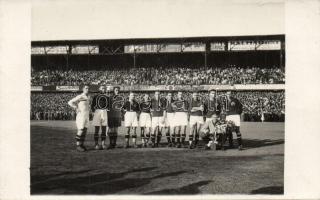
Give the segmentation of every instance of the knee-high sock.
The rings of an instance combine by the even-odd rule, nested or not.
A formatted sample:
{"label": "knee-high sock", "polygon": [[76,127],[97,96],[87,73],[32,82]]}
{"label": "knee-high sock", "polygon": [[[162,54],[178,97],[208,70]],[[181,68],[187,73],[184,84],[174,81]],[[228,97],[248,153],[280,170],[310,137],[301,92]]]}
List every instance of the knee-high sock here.
{"label": "knee-high sock", "polygon": [[157,142],[155,143],[159,144],[161,140],[162,136],[161,132],[158,132],[157,137]]}
{"label": "knee-high sock", "polygon": [[[166,133],[166,137],[169,144],[171,143],[170,130]],[[169,127],[169,129],[170,129],[170,128]]]}
{"label": "knee-high sock", "polygon": [[84,128],[81,136],[81,143],[80,141],[81,145],[84,145],[85,140],[87,132],[87,128]]}
{"label": "knee-high sock", "polygon": [[125,144],[128,145],[129,145],[130,132],[130,128],[127,128],[127,133],[125,135]]}
{"label": "knee-high sock", "polygon": [[145,142],[145,134],[143,128],[141,131],[141,141],[143,145]]}
{"label": "knee-high sock", "polygon": [[232,130],[229,128],[227,128],[227,132],[226,133],[228,137],[229,141],[229,146],[231,146],[232,148],[233,144],[233,137]]}
{"label": "knee-high sock", "polygon": [[99,126],[95,126],[94,138],[95,144],[96,145],[98,145],[99,137],[99,131],[100,127]]}
{"label": "knee-high sock", "polygon": [[132,139],[133,145],[136,145],[136,140],[137,136],[135,132],[132,136]]}
{"label": "knee-high sock", "polygon": [[184,144],[186,136],[185,132],[184,134],[183,132],[181,135],[181,143]]}
{"label": "knee-high sock", "polygon": [[101,141],[104,145],[106,138],[106,126],[102,126],[101,130],[102,128],[101,133]]}
{"label": "knee-high sock", "polygon": [[238,144],[239,146],[242,145],[242,136],[240,131],[240,127],[238,125],[235,130],[237,137]]}
{"label": "knee-high sock", "polygon": [[176,135],[177,134],[173,133],[171,139],[172,139],[172,143],[175,144],[176,139]]}

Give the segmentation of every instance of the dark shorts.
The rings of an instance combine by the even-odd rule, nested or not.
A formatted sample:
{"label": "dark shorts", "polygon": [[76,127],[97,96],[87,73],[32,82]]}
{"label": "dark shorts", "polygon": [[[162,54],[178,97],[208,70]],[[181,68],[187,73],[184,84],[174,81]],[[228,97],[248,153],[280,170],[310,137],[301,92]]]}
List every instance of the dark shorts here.
{"label": "dark shorts", "polygon": [[121,125],[121,118],[108,118],[108,124],[109,128],[111,128],[120,127]]}

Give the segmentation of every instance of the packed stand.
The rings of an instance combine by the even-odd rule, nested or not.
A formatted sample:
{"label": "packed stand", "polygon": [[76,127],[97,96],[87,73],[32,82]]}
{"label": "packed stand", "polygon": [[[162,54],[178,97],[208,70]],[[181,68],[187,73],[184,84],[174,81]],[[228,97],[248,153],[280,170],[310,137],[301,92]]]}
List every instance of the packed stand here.
{"label": "packed stand", "polygon": [[[235,92],[235,97],[239,99],[243,105],[243,116],[245,121],[261,121],[262,112],[266,121],[284,121],[285,103],[285,95],[284,91],[279,92],[263,91],[265,92],[251,91],[246,92]],[[31,93],[31,119],[36,120],[75,120],[76,114],[67,103],[71,99],[77,95],[77,93]],[[138,101],[142,99],[144,93],[136,93],[136,97]],[[184,98],[187,99],[191,98],[191,93],[184,93]],[[207,98],[207,93],[201,92],[202,99]],[[121,93],[127,97],[129,93]],[[161,94],[163,97],[167,94],[163,93]],[[154,93],[151,93],[151,98]],[[174,92],[174,99],[176,95]],[[223,93],[219,93],[220,96]]]}
{"label": "packed stand", "polygon": [[57,70],[48,70],[38,71],[32,70],[31,75],[31,84],[35,86],[38,85],[66,85],[70,86],[87,84],[94,85],[106,84],[129,85],[134,85],[138,84],[145,85],[201,85],[208,84],[212,85],[253,84],[268,84],[285,83],[285,74],[283,69],[277,68],[240,67],[236,67],[232,65],[227,67],[210,67],[206,68],[202,67],[198,68],[178,67],[161,67],[139,68],[111,68],[109,67],[102,71],[95,70],[77,71],[71,70],[67,71]]}

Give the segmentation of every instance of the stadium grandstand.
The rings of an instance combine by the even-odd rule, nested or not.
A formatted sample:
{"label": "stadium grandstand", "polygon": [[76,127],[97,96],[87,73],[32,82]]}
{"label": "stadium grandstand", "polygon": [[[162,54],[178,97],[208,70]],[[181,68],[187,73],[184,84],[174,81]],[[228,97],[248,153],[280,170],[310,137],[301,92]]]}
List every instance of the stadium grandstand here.
{"label": "stadium grandstand", "polygon": [[97,92],[100,85],[118,85],[125,96],[130,91],[136,91],[139,97],[144,92],[159,90],[164,93],[170,91],[184,90],[188,99],[190,90],[199,90],[204,98],[208,89],[216,89],[221,93],[227,90],[233,90],[244,106],[243,121],[260,121],[263,115],[264,121],[284,121],[285,79],[285,35],[258,35],[260,36],[204,37],[136,39],[86,40],[31,41],[31,119],[42,120],[70,120],[75,118],[75,113],[68,106],[66,102],[74,96],[73,92],[80,92],[81,85],[89,84],[91,92]]}

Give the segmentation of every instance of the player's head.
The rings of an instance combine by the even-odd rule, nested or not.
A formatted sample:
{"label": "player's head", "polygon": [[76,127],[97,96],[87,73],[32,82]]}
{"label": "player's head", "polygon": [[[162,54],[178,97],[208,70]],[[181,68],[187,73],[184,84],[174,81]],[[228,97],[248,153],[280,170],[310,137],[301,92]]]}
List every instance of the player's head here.
{"label": "player's head", "polygon": [[197,100],[198,98],[198,92],[197,91],[193,91],[192,96],[193,99]]}
{"label": "player's head", "polygon": [[134,100],[135,95],[134,92],[130,92],[129,95],[129,100]]}
{"label": "player's head", "polygon": [[228,98],[232,96],[232,94],[231,90],[228,90],[226,93],[226,95]]}
{"label": "player's head", "polygon": [[160,92],[159,91],[155,91],[155,95],[154,93],[156,99],[159,99],[160,95]]}
{"label": "player's head", "polygon": [[119,86],[115,86],[113,89],[114,94],[117,95],[118,95],[120,91],[120,87]]}
{"label": "player's head", "polygon": [[88,94],[89,92],[89,86],[88,85],[84,85],[82,89],[82,90],[84,94]]}
{"label": "player's head", "polygon": [[99,88],[99,91],[102,93],[106,93],[106,86],[105,85],[101,85]]}
{"label": "player's head", "polygon": [[219,119],[222,121],[225,121],[226,119],[226,114],[222,114],[221,112]]}
{"label": "player's head", "polygon": [[150,101],[149,100],[149,94],[147,93],[143,95],[145,96],[143,98],[144,102]]}
{"label": "player's head", "polygon": [[168,92],[167,96],[167,100],[172,100],[172,92]]}
{"label": "player's head", "polygon": [[213,114],[211,118],[214,124],[215,123],[218,121],[218,116],[214,115]]}
{"label": "player's head", "polygon": [[112,87],[110,86],[106,86],[106,92],[109,93],[112,91]]}
{"label": "player's head", "polygon": [[216,90],[213,90],[213,89],[209,91],[209,96],[211,99],[215,98],[216,94]]}
{"label": "player's head", "polygon": [[178,99],[180,99],[181,101],[182,97],[182,91],[178,91],[177,95]]}

